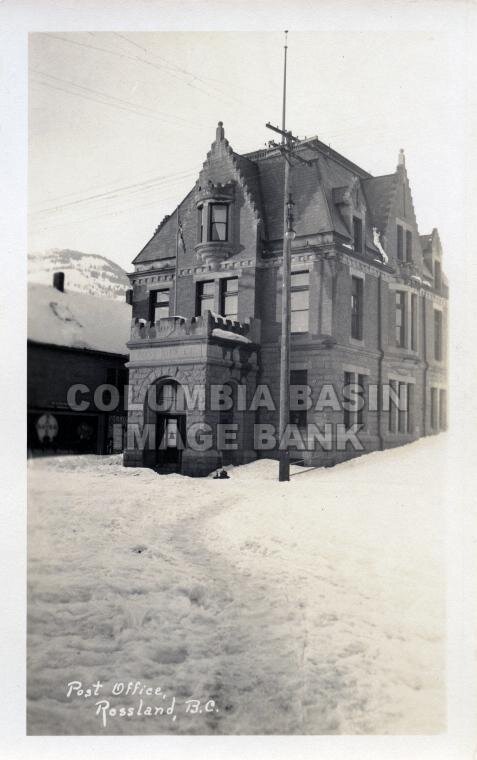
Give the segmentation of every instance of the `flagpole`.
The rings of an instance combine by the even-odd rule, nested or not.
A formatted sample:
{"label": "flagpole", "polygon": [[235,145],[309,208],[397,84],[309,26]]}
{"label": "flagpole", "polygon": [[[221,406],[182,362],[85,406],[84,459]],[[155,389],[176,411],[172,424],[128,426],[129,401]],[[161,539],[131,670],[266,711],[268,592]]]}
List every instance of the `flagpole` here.
{"label": "flagpole", "polygon": [[177,316],[177,306],[178,286],[179,264],[179,235],[180,231],[179,216],[179,207],[177,207],[177,219],[176,242],[176,252],[175,271],[174,294],[174,312],[173,316]]}
{"label": "flagpole", "polygon": [[[284,160],[284,190],[283,223],[282,281],[280,359],[280,388],[279,411],[279,481],[289,481],[290,477],[289,451],[287,447],[283,448],[286,429],[289,423],[289,394],[290,372],[290,297],[291,263],[292,199],[290,193],[290,168],[289,157],[285,153]],[[285,31],[283,93],[282,120],[282,145],[290,148],[290,141],[285,130],[286,108],[287,52],[287,31]]]}

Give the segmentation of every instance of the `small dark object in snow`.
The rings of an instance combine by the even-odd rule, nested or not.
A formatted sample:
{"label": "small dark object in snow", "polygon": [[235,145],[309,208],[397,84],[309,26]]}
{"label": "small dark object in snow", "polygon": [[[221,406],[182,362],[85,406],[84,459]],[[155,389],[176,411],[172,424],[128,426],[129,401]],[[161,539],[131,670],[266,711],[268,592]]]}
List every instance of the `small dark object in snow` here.
{"label": "small dark object in snow", "polygon": [[139,554],[147,550],[147,547],[143,545],[137,545],[139,546],[132,547],[132,551],[135,553]]}
{"label": "small dark object in snow", "polygon": [[214,474],[213,479],[227,479],[230,477],[225,469],[221,469],[223,470],[218,471]]}

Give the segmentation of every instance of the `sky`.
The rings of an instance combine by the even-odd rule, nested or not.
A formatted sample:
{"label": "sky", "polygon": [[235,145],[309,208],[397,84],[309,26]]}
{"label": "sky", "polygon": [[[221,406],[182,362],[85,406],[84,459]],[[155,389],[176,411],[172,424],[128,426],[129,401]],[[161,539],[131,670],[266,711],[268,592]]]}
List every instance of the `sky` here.
{"label": "sky", "polygon": [[[259,149],[273,136],[264,123],[281,123],[284,32],[54,32],[29,35],[29,251],[41,251],[50,248],[69,248],[109,257],[130,272],[132,261],[166,213],[170,213],[192,187],[215,134],[217,122],[222,119],[229,142],[238,153]],[[290,32],[288,39],[287,127],[300,137],[315,135],[374,175],[394,172],[400,147],[404,149],[420,234],[438,227],[446,254],[451,257],[460,244],[458,232],[465,158],[462,148],[464,141],[465,57],[455,27],[452,32],[436,31]]]}

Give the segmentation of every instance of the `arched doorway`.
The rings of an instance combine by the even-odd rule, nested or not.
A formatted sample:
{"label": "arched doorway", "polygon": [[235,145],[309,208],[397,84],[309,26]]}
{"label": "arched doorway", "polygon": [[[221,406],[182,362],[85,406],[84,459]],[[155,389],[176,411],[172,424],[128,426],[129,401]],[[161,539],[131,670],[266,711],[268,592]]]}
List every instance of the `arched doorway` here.
{"label": "arched doorway", "polygon": [[147,465],[159,472],[181,472],[182,454],[185,447],[186,435],[186,413],[183,401],[183,395],[179,392],[181,388],[180,384],[172,379],[159,379],[148,388],[145,401],[145,412],[144,417],[147,422],[155,426],[154,449],[148,453],[148,460]]}

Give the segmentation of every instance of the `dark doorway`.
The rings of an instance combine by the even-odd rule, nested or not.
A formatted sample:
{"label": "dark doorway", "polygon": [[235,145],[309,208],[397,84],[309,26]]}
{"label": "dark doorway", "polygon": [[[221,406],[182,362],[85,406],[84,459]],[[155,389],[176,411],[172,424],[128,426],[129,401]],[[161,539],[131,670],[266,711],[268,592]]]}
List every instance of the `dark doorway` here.
{"label": "dark doorway", "polygon": [[186,426],[185,423],[186,418],[184,414],[173,414],[157,414],[156,425],[156,448],[155,469],[159,472],[181,472],[182,454],[185,443]]}

